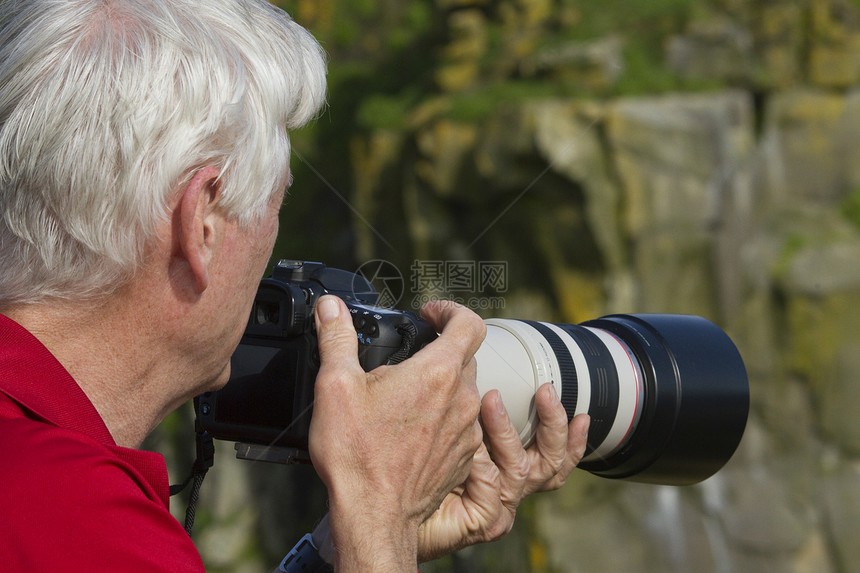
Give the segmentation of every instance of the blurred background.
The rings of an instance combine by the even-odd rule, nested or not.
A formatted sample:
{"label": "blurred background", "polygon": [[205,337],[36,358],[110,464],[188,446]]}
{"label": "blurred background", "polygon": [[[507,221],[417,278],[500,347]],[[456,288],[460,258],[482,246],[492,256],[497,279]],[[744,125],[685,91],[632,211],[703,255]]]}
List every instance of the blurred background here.
{"label": "blurred background", "polygon": [[[277,2],[317,36],[330,55],[329,106],[314,125],[293,134],[293,186],[282,211],[281,232],[274,256],[318,260],[349,271],[382,260],[399,275],[398,308],[411,309],[429,296],[457,297],[484,315],[576,323],[612,312],[698,313],[721,325],[739,346],[749,373],[753,403],[745,437],[726,468],[701,484],[682,488],[611,481],[576,470],[562,490],[527,500],[509,537],[420,567],[423,572],[731,572],[846,573],[860,570],[860,91],[860,0],[436,0],[297,0]],[[203,484],[194,537],[210,572],[268,572],[325,511],[325,493],[310,467],[286,467],[235,460],[231,443],[219,443],[215,466]],[[167,420],[147,444],[167,455],[174,483],[185,477],[193,455],[191,412],[188,407]],[[175,497],[173,511],[181,517],[185,502]]]}

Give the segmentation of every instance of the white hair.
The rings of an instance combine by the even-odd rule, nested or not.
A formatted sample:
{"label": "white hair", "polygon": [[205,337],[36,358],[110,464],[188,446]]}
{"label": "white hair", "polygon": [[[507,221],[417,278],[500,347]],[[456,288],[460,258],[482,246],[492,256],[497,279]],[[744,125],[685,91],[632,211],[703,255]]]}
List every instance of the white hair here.
{"label": "white hair", "polygon": [[83,298],[113,292],[141,266],[144,249],[166,217],[170,196],[200,168],[211,164],[220,167],[224,209],[244,226],[263,214],[268,200],[288,183],[289,139],[286,131],[303,125],[317,114],[325,99],[325,55],[316,40],[283,12],[263,0],[1,0],[0,5],[0,306],[57,298]]}

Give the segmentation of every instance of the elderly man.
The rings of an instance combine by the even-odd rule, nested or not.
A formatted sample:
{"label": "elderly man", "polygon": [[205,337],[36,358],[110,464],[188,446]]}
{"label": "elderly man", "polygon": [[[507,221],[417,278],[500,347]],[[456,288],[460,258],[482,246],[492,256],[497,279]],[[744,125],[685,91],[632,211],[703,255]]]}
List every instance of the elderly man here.
{"label": "elderly man", "polygon": [[[319,111],[325,97],[324,56],[316,41],[285,14],[262,0],[1,0],[0,9],[0,435],[4,461],[0,467],[0,551],[4,571],[200,571],[204,568],[194,545],[167,509],[167,474],[162,456],[136,449],[163,417],[193,396],[222,386],[278,229],[278,212],[289,178],[289,129],[303,125]],[[558,487],[583,455],[587,417],[568,421],[549,385],[536,398],[541,421],[537,443],[524,452],[495,391],[481,401],[476,391],[474,354],[484,335],[483,323],[468,310],[444,302],[425,306],[422,314],[440,333],[439,339],[402,364],[365,373],[358,364],[355,333],[342,301],[324,296],[315,309],[321,360],[310,440],[311,460],[329,490],[331,558],[338,571],[415,571],[417,561],[502,535],[510,528],[518,502],[530,492]]]}

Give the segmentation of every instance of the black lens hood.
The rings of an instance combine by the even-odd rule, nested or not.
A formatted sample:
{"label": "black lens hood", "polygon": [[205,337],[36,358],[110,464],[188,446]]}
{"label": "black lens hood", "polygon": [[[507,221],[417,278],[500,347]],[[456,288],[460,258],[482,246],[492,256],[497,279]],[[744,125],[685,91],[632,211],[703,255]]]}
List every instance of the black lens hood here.
{"label": "black lens hood", "polygon": [[728,461],[738,446],[746,424],[749,408],[749,386],[746,370],[738,350],[726,334],[712,322],[699,316],[656,314],[619,314],[588,321],[582,325],[609,331],[622,339],[631,349],[640,363],[643,372],[645,393],[642,415],[631,438],[621,449],[606,459],[580,463],[579,467],[602,477],[674,485],[693,484],[710,477]]}

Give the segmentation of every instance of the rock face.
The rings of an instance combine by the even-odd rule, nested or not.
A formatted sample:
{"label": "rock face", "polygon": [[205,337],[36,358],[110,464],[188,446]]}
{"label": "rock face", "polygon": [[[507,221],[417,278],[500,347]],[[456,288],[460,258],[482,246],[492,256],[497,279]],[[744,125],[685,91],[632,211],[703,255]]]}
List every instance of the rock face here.
{"label": "rock face", "polygon": [[[701,485],[680,489],[608,482],[579,472],[560,492],[536,499],[531,515],[532,570],[575,571],[851,571],[853,544],[844,545],[844,523],[860,524],[860,510],[833,500],[854,498],[860,486],[845,478],[857,468],[860,355],[860,297],[860,233],[843,207],[855,192],[851,141],[860,134],[860,123],[851,120],[856,93],[827,94],[805,87],[776,93],[762,112],[746,90],[620,98],[603,102],[558,99],[534,100],[502,111],[482,125],[427,125],[428,132],[451,134],[435,146],[423,146],[418,161],[440,166],[436,176],[389,187],[407,189],[417,206],[402,213],[411,228],[428,230],[412,234],[417,256],[445,260],[506,259],[512,275],[505,306],[492,314],[575,322],[610,312],[667,312],[700,314],[718,322],[732,335],[746,361],[751,383],[752,411],[746,437],[726,469]],[[451,560],[464,569],[479,567],[481,548]],[[459,177],[439,175],[454,164]]]}
{"label": "rock face", "polygon": [[[456,298],[485,315],[576,323],[612,312],[693,313],[715,321],[731,335],[744,358],[751,381],[752,409],[744,439],[728,466],[700,485],[678,488],[610,481],[577,470],[561,490],[527,501],[509,538],[422,566],[422,571],[639,572],[844,572],[860,570],[860,225],[860,20],[855,4],[844,0],[719,0],[688,3],[696,9],[652,18],[665,72],[670,69],[676,89],[623,93],[638,57],[629,50],[635,32],[618,27],[593,38],[550,38],[588,21],[589,11],[577,3],[478,1],[438,2],[435,22],[443,28],[427,93],[396,100],[397,120],[370,126],[358,103],[346,104],[364,124],[338,123],[336,102],[332,103],[332,121],[341,131],[297,135],[296,199],[285,208],[282,256],[314,258],[348,269],[375,258],[389,261],[401,271],[405,291],[397,307],[411,310],[432,295]],[[324,491],[308,468],[273,468],[234,460],[222,453],[202,493],[199,544],[212,571],[266,571],[324,511]],[[535,89],[535,82],[557,87],[582,80],[586,93]],[[172,452],[163,428],[160,449]]]}

